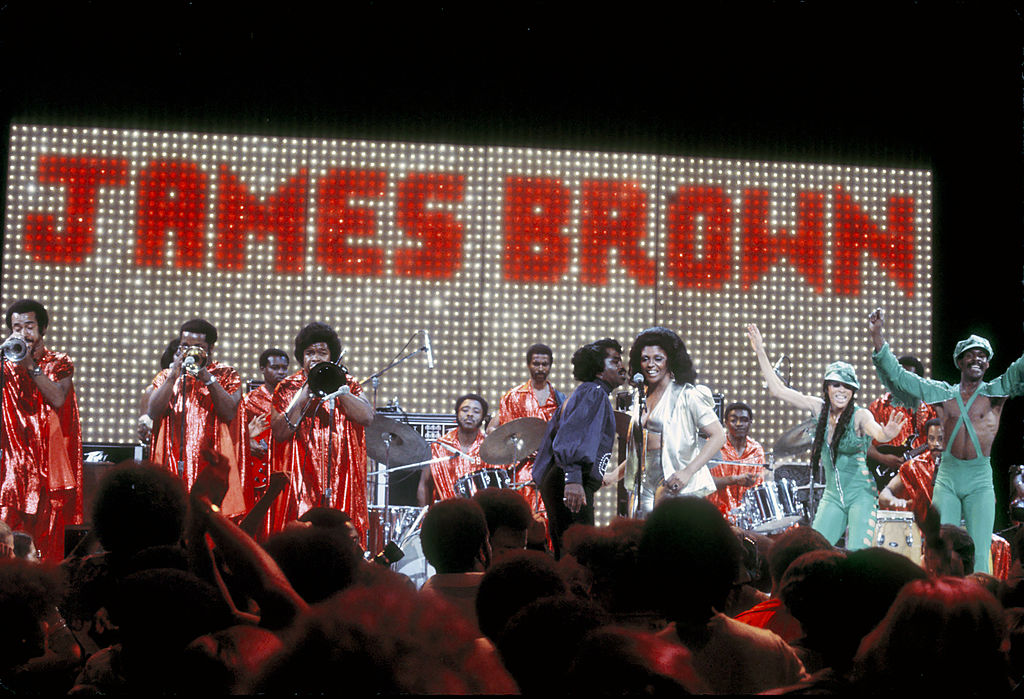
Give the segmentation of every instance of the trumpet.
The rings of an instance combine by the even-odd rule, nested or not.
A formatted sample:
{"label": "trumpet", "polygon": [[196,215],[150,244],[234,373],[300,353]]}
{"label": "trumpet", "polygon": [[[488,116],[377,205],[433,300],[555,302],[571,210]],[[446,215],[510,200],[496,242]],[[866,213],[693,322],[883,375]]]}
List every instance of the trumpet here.
{"label": "trumpet", "polygon": [[192,345],[185,348],[183,354],[182,369],[188,373],[194,376],[207,364],[208,359],[208,355],[206,351],[202,346],[196,345]]}
{"label": "trumpet", "polygon": [[19,362],[27,356],[28,352],[28,344],[25,339],[17,335],[10,335],[0,346],[0,352],[5,360],[14,363]]}

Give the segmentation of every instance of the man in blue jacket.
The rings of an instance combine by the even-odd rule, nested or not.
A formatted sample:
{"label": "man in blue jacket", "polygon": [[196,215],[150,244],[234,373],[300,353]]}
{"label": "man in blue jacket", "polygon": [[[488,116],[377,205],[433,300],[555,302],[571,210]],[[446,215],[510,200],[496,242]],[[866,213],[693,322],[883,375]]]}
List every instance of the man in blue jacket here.
{"label": "man in blue jacket", "polygon": [[594,525],[594,496],[608,467],[615,436],[615,422],[609,395],[612,390],[626,381],[626,374],[622,372],[621,347],[614,339],[606,338],[579,348],[572,357],[574,379],[582,382],[551,419],[533,468],[533,479],[538,484],[547,511],[553,550],[556,558],[560,556],[562,534],[574,523]]}

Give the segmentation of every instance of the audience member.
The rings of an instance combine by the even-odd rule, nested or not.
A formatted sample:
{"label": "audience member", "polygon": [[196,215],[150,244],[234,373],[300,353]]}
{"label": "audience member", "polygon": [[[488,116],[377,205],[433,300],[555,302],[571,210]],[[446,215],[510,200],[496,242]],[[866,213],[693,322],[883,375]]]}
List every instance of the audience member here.
{"label": "audience member", "polygon": [[619,518],[606,527],[576,526],[566,532],[564,545],[569,555],[565,560],[573,561],[579,565],[575,569],[583,573],[582,589],[587,598],[595,602],[614,618],[617,624],[649,630],[660,630],[666,623],[650,600],[649,589],[639,568],[639,546],[643,528],[642,520]]}
{"label": "audience member", "polygon": [[640,565],[655,600],[671,624],[660,635],[684,646],[693,654],[694,668],[712,693],[754,693],[793,683],[805,677],[804,668],[792,649],[776,634],[738,622],[717,611],[723,607],[738,572],[741,555],[740,547],[727,522],[713,504],[693,496],[664,501],[653,510],[645,525],[640,546]]}
{"label": "audience member", "polygon": [[474,494],[473,498],[484,512],[487,525],[492,555],[495,559],[507,552],[526,549],[528,531],[533,521],[532,511],[526,499],[517,490],[496,488],[485,488]]}
{"label": "audience member", "polygon": [[491,553],[485,516],[480,506],[472,499],[455,498],[436,502],[431,506],[423,520],[421,532],[421,544],[425,558],[436,569],[436,574],[427,580],[422,589],[440,595],[456,606],[473,626],[477,628],[476,607],[476,595],[485,569],[489,566]]}
{"label": "audience member", "polygon": [[502,661],[524,695],[556,696],[575,692],[575,688],[568,685],[568,677],[581,642],[588,633],[605,625],[608,621],[602,610],[593,603],[570,596],[542,598],[526,606],[510,619],[497,645]]}
{"label": "audience member", "polygon": [[800,685],[798,691],[845,691],[848,687],[849,670],[862,638],[880,622],[904,584],[926,578],[927,574],[909,558],[880,548],[865,548],[837,558],[829,551],[816,551],[805,554],[792,563],[784,577],[782,585],[783,600],[804,629],[803,644],[817,655],[816,664],[820,669]]}
{"label": "audience member", "polygon": [[297,593],[309,604],[316,604],[349,587],[356,577],[357,569],[362,563],[347,533],[342,529],[312,526],[299,528],[291,528],[273,535],[264,543],[264,548],[279,567]]}
{"label": "audience member", "polygon": [[284,651],[267,663],[262,672],[244,689],[243,693],[274,695],[318,694],[334,695],[341,691],[354,696],[412,694],[510,694],[517,688],[494,654],[482,651],[476,640],[476,630],[439,596],[419,594],[407,586],[392,582],[370,587],[357,586],[307,610],[287,638]]}
{"label": "audience member", "polygon": [[509,552],[486,571],[480,583],[476,599],[476,613],[481,633],[496,645],[509,619],[528,604],[542,598],[567,595],[569,591],[567,584],[559,572],[557,565],[551,557],[536,551]]}
{"label": "audience member", "polygon": [[824,536],[810,527],[800,526],[786,531],[775,540],[768,553],[768,566],[772,585],[770,598],[735,617],[738,620],[753,626],[773,631],[789,643],[801,637],[803,633],[799,623],[779,597],[781,581],[786,570],[792,562],[805,553],[816,550],[828,550],[832,548]]}
{"label": "audience member", "polygon": [[566,683],[571,694],[582,696],[650,696],[669,697],[708,693],[694,669],[689,651],[683,647],[646,633],[620,627],[601,627],[589,633],[576,649],[575,659],[568,674]]}
{"label": "audience member", "polygon": [[898,595],[884,619],[861,643],[853,674],[854,691],[867,695],[883,693],[896,696],[971,696],[988,697],[1008,694],[1010,687],[1006,657],[1002,648],[1006,634],[1003,611],[996,599],[983,588],[972,581],[951,576],[911,581]]}

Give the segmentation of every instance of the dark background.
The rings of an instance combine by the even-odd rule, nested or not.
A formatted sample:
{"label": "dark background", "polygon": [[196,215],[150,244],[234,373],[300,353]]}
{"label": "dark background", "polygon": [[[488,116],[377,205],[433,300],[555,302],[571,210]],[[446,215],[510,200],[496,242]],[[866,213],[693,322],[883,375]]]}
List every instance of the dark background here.
{"label": "dark background", "polygon": [[[1021,9],[1013,3],[722,3],[716,11],[654,11],[637,2],[600,10],[595,3],[554,10],[549,3],[486,4],[474,9],[445,5],[356,2],[328,11],[296,1],[273,6],[160,2],[120,6],[95,2],[63,3],[0,3],[0,114],[4,121],[264,134],[513,145],[920,168],[934,171],[934,367],[927,368],[938,379],[957,380],[950,356],[954,343],[973,331],[992,339],[996,351],[990,377],[1003,370],[1024,348],[1022,289],[1022,55],[1024,32]],[[994,454],[998,490],[1005,493],[1005,469],[1022,461],[1022,400],[1008,406]]]}

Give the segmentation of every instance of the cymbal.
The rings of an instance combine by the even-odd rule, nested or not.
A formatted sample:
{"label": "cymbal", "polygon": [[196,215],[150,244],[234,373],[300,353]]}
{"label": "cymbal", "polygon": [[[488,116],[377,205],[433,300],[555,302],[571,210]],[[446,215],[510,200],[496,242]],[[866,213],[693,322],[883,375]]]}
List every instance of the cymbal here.
{"label": "cymbal", "polygon": [[773,445],[773,453],[775,457],[784,456],[789,456],[803,452],[812,446],[816,423],[816,418],[809,418],[787,430]]}
{"label": "cymbal", "polygon": [[546,431],[548,423],[540,418],[530,417],[523,417],[511,421],[500,426],[487,436],[480,449],[480,455],[483,462],[494,465],[509,464],[522,459],[533,453],[540,445]]}
{"label": "cymbal", "polygon": [[[377,413],[372,424],[365,428],[367,454],[376,461],[391,467],[405,465],[428,460],[430,456],[430,450],[422,436],[411,427]],[[387,445],[390,440],[390,449]]]}
{"label": "cymbal", "polygon": [[624,439],[628,438],[631,418],[629,413],[625,411],[615,410],[614,413],[616,429],[616,433],[620,439]]}

